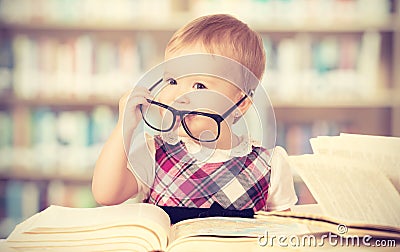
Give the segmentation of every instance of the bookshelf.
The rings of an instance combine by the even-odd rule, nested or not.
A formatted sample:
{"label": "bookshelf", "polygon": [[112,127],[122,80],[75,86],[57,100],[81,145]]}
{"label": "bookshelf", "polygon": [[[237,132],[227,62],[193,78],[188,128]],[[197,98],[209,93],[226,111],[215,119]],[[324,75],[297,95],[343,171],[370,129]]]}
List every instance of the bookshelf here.
{"label": "bookshelf", "polygon": [[[175,30],[197,16],[212,13],[230,13],[243,20],[262,35],[267,53],[268,65],[263,83],[269,94],[275,110],[278,128],[278,144],[284,146],[290,155],[310,152],[309,138],[316,135],[335,135],[340,132],[400,136],[400,35],[399,0],[311,1],[247,1],[245,5],[241,1],[147,0],[122,0],[99,4],[94,1],[42,1],[38,4],[31,0],[2,0],[0,4],[0,189],[2,193],[0,215],[0,235],[5,236],[12,225],[51,203],[76,206],[96,204],[90,196],[91,172],[100,149],[116,121],[118,98],[146,71],[162,61],[163,51],[168,40]],[[23,193],[31,189],[33,197],[32,204],[25,203]],[[297,177],[295,181],[299,192],[307,191]],[[308,194],[299,198],[302,203],[312,202]]]}

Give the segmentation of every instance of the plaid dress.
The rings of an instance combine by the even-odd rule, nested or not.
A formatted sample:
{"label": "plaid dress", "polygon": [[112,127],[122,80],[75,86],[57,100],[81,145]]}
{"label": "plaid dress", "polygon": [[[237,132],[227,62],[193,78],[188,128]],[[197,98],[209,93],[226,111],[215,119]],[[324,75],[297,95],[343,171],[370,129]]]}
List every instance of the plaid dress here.
{"label": "plaid dress", "polygon": [[252,146],[252,150],[248,155],[240,157],[233,157],[225,162],[211,163],[202,163],[197,161],[192,154],[187,151],[185,144],[181,141],[174,145],[169,144],[163,141],[160,137],[155,137],[155,151],[155,179],[148,198],[146,201],[150,203],[162,206],[188,207],[201,208],[209,208],[215,201],[224,208],[230,210],[237,210],[252,209],[255,211],[265,208],[270,179],[270,168],[267,163],[270,156],[269,152],[265,148]]}

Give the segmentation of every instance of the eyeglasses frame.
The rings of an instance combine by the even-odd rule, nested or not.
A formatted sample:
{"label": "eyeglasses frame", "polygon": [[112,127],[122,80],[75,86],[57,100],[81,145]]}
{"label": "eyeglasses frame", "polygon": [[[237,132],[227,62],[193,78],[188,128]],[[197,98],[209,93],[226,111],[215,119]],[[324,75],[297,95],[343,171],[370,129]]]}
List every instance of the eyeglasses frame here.
{"label": "eyeglasses frame", "polygon": [[[221,122],[233,112],[248,96],[246,93],[243,97],[224,113],[222,115],[204,112],[198,111],[178,110],[170,106],[150,99],[145,99],[150,103],[159,106],[172,112],[173,116],[173,122],[171,126],[167,129],[159,129],[154,127],[146,121],[143,111],[143,106],[141,103],[139,106],[144,122],[151,128],[157,131],[162,132],[167,132],[171,130],[175,125],[177,115],[181,118],[181,122],[184,129],[189,136],[196,140],[200,142],[214,142],[219,138],[220,134],[220,126]],[[187,115],[193,114],[212,118],[216,122],[218,126],[218,130],[216,138],[212,140],[203,140],[199,139],[192,135],[184,119]],[[158,85],[164,80],[161,78],[149,88],[150,92]]]}

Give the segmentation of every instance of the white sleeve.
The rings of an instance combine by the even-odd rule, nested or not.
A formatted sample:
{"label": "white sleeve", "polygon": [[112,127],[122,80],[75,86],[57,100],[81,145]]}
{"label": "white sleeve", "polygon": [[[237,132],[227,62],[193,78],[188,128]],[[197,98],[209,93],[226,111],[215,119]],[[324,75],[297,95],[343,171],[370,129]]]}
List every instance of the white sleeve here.
{"label": "white sleeve", "polygon": [[285,210],[294,206],[298,200],[297,196],[294,189],[294,185],[293,178],[290,166],[288,161],[288,157],[287,153],[284,148],[278,146],[274,148],[271,164],[271,168],[270,185],[268,193],[267,204],[267,211],[280,211]]}
{"label": "white sleeve", "polygon": [[153,184],[154,180],[155,173],[154,160],[154,141],[151,139],[145,139],[145,134],[139,134],[134,137],[130,146],[128,158],[127,167],[132,173],[135,177],[137,181],[138,187],[138,193],[139,193],[146,197],[149,191],[149,187]]}

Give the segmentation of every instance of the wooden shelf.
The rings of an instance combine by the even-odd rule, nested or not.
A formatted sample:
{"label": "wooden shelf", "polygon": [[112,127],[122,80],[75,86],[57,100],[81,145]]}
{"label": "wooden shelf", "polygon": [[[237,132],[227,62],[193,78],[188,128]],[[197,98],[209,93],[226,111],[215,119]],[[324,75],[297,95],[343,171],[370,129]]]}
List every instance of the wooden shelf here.
{"label": "wooden shelf", "polygon": [[[318,107],[323,108],[367,108],[371,107],[376,108],[389,108],[398,104],[398,100],[394,97],[388,95],[379,97],[364,99],[344,100],[339,98],[330,100],[307,99],[300,99],[282,100],[277,98],[271,97],[271,102],[274,107],[281,108],[314,108]],[[37,107],[42,106],[76,108],[84,107],[88,108],[102,105],[114,107],[118,107],[118,99],[97,98],[93,97],[85,99],[77,99],[73,98],[69,99],[61,98],[47,98],[27,99],[4,97],[0,98],[0,105],[10,106],[23,105],[21,106]]]}
{"label": "wooden shelf", "polygon": [[0,23],[0,29],[3,29],[15,31],[41,31],[45,32],[60,31],[83,32],[129,32],[152,31],[164,31],[171,32],[177,30],[181,26],[182,22],[176,19],[172,20],[168,20],[168,22],[160,22],[137,20],[130,23],[62,23],[6,23],[4,22]]}
{"label": "wooden shelf", "polygon": [[285,23],[271,25],[271,26],[266,25],[267,22],[257,22],[253,24],[248,25],[259,32],[275,32],[279,33],[288,32],[292,33],[301,32],[317,32],[326,33],[345,32],[349,32],[353,33],[374,30],[383,32],[387,31],[388,32],[396,30],[397,26],[395,24],[393,17],[390,21],[379,24],[370,23],[364,22],[366,23],[360,22],[361,23],[351,22],[325,23],[317,21],[313,23],[291,23],[283,24]]}
{"label": "wooden shelf", "polygon": [[[192,19],[190,15],[183,15],[166,20],[133,20],[132,22],[120,23],[80,23],[76,22],[68,23],[12,23],[0,22],[0,29],[4,29],[14,31],[45,31],[43,32],[58,31],[85,32],[129,32],[152,31],[174,32],[181,27],[182,23],[186,23]],[[334,22],[306,22],[301,23],[295,22],[291,23],[275,22],[271,22],[271,20],[247,22],[250,27],[260,32],[325,32],[363,32],[368,30],[389,31],[394,31],[399,28],[396,17],[392,17],[388,21],[380,23],[364,22],[346,22],[342,21]]]}
{"label": "wooden shelf", "polygon": [[393,96],[386,96],[371,98],[349,100],[349,99],[343,100],[345,99],[334,99],[330,100],[324,99],[325,100],[319,99],[321,100],[313,99],[293,99],[290,101],[285,101],[277,99],[271,98],[271,102],[274,107],[279,108],[345,108],[390,108],[396,105],[397,100]]}
{"label": "wooden shelf", "polygon": [[92,174],[67,174],[45,173],[36,171],[28,169],[12,168],[10,172],[3,172],[5,171],[0,172],[0,180],[11,180],[34,181],[62,181],[67,183],[82,184],[86,184],[91,183],[92,178]]}
{"label": "wooden shelf", "polygon": [[94,97],[90,97],[86,99],[80,98],[69,98],[71,99],[53,97],[55,98],[41,98],[39,97],[35,99],[27,99],[7,97],[2,97],[4,98],[0,98],[0,105],[7,105],[14,106],[19,105],[33,107],[45,106],[58,107],[76,108],[85,107],[93,107],[101,105],[116,107],[118,106],[118,99],[102,98]]}

